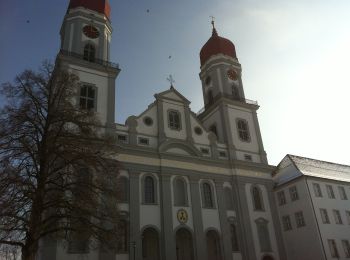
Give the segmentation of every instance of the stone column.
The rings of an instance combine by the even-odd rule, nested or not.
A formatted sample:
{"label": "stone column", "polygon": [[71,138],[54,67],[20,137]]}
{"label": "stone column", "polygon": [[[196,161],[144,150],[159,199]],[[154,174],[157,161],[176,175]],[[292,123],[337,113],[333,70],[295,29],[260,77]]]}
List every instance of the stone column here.
{"label": "stone column", "polygon": [[171,192],[171,188],[170,175],[165,175],[161,174],[160,179],[160,192],[161,214],[161,220],[162,224],[161,239],[160,243],[161,247],[161,252],[162,258],[160,259],[167,260],[176,260],[176,246],[174,234],[173,229],[172,207]]}
{"label": "stone column", "polygon": [[199,178],[191,177],[190,178],[190,185],[191,197],[192,211],[194,231],[194,235],[193,242],[196,244],[195,249],[196,250],[195,255],[196,255],[195,259],[198,260],[207,260],[207,248],[204,231],[203,229],[202,212],[200,197],[200,195]]}
{"label": "stone column", "polygon": [[[129,172],[130,193],[129,210],[129,220],[130,218],[129,229],[130,233],[129,238],[130,243],[129,252],[129,260],[142,260],[142,235],[140,232],[140,195],[139,190],[140,190],[139,186],[140,181],[139,172]],[[133,257],[135,252],[135,258]]]}
{"label": "stone column", "polygon": [[222,242],[221,242],[223,249],[223,259],[228,260],[232,260],[232,249],[231,240],[230,227],[227,220],[227,216],[225,198],[225,194],[223,188],[223,181],[216,181],[215,184],[216,188],[216,192],[218,204],[219,219],[220,219],[221,234]]}

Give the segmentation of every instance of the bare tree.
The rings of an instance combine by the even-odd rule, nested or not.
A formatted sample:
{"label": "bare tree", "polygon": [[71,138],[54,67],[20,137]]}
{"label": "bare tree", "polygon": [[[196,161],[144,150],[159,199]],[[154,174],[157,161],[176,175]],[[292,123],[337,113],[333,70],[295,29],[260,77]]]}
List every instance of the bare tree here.
{"label": "bare tree", "polygon": [[1,93],[6,99],[6,104],[0,112],[0,244],[20,247],[23,260],[34,260],[37,254],[40,240],[49,237],[72,243],[79,247],[91,247],[99,244],[108,245],[115,244],[118,215],[115,189],[117,180],[118,164],[113,160],[114,140],[106,134],[106,128],[101,124],[93,111],[80,109],[74,101],[78,99],[79,81],[77,77],[67,72],[54,69],[53,65],[45,62],[39,72],[28,70],[19,75],[13,83],[1,84]]}

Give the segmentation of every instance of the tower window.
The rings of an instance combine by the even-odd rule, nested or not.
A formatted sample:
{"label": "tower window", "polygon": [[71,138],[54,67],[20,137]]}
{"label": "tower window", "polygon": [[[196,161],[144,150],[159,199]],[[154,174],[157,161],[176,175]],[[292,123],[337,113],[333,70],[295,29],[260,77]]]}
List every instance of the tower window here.
{"label": "tower window", "polygon": [[209,90],[207,95],[208,99],[208,103],[209,105],[213,103],[214,99],[212,90]]}
{"label": "tower window", "polygon": [[205,182],[202,186],[203,202],[203,207],[208,208],[212,208],[214,207],[213,198],[212,189],[210,184]]}
{"label": "tower window", "polygon": [[216,125],[212,125],[211,127],[210,125],[209,131],[213,132],[218,138],[217,129]]}
{"label": "tower window", "polygon": [[91,110],[95,109],[96,105],[96,88],[92,86],[84,85],[80,87],[80,108],[82,109]]}
{"label": "tower window", "polygon": [[247,121],[243,119],[238,119],[237,122],[237,127],[240,140],[246,142],[250,142],[250,137],[248,125]]}
{"label": "tower window", "polygon": [[176,130],[180,130],[181,128],[180,113],[178,111],[174,111],[172,110],[168,112],[168,124],[170,129]]}
{"label": "tower window", "polygon": [[240,96],[238,88],[236,85],[232,85],[232,95],[234,100],[240,100]]}
{"label": "tower window", "polygon": [[84,48],[84,60],[86,60],[90,62],[94,62],[95,60],[95,47],[91,44],[86,44]]}

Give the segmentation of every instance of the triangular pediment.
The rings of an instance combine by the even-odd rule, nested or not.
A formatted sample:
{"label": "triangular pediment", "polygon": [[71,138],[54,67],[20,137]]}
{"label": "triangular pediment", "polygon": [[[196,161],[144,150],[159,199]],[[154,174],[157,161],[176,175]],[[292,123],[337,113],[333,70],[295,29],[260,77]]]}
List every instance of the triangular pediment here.
{"label": "triangular pediment", "polygon": [[170,89],[154,95],[156,99],[163,99],[172,100],[177,102],[181,102],[186,104],[190,104],[190,101],[187,99],[179,92],[173,87],[170,87]]}

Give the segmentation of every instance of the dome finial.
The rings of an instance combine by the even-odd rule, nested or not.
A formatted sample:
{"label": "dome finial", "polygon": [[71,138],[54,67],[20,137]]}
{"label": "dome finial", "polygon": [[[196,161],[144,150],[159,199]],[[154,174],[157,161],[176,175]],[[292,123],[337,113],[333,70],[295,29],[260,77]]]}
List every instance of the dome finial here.
{"label": "dome finial", "polygon": [[215,27],[215,17],[214,16],[210,16],[211,20],[212,20],[211,23],[213,28],[212,32],[212,36],[218,36],[218,34]]}

